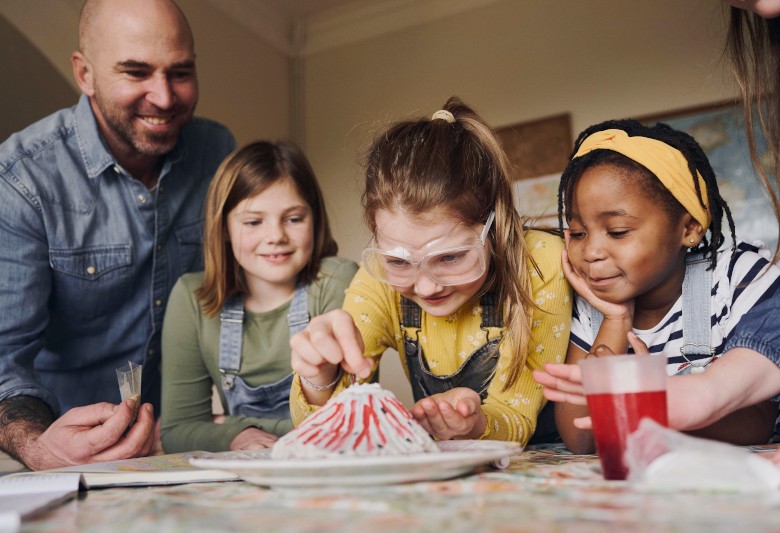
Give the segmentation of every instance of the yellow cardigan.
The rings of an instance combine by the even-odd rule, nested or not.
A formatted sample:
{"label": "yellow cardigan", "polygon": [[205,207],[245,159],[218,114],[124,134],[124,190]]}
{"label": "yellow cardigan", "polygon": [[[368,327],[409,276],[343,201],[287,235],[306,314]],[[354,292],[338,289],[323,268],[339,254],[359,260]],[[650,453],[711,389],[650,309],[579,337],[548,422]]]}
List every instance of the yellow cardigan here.
{"label": "yellow cardigan", "polygon": [[[531,370],[541,368],[545,362],[564,362],[568,344],[572,301],[571,290],[561,271],[562,240],[551,234],[534,230],[526,232],[526,240],[532,256],[542,274],[541,278],[529,263],[534,300],[538,309],[533,309],[532,326],[532,340],[529,345],[526,365],[514,386],[504,391],[512,350],[508,336],[501,344],[497,372],[488,388],[488,393],[482,407],[489,421],[481,439],[516,441],[525,445],[535,430],[537,417],[545,402],[541,387],[532,378]],[[347,290],[343,308],[352,315],[365,343],[365,356],[375,360],[374,369],[378,368],[379,359],[389,347],[403,354],[403,336],[400,325],[400,294],[389,286],[376,281],[361,268]],[[420,344],[431,372],[441,376],[456,372],[471,353],[487,341],[481,327],[481,309],[477,297],[451,316],[435,317],[423,312]],[[307,402],[301,390],[300,379],[296,375],[291,392],[291,413],[294,424],[298,424],[317,408]],[[344,376],[333,392],[337,394],[350,384],[349,376]],[[405,357],[401,357],[401,362],[408,377]]]}

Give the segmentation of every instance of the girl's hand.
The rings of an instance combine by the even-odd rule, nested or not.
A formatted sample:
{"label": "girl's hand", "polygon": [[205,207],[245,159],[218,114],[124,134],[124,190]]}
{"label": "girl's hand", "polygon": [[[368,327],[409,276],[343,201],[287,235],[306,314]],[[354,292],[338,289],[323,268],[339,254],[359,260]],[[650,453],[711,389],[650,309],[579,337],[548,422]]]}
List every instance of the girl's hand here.
{"label": "girl's hand", "polygon": [[254,427],[243,429],[233,440],[230,446],[230,451],[247,450],[251,450],[271,448],[278,439],[276,435],[271,434]]}
{"label": "girl's hand", "polygon": [[292,369],[301,376],[318,386],[324,386],[332,382],[337,375],[339,365],[347,373],[356,375],[362,378],[368,377],[372,369],[372,362],[363,356],[364,345],[359,331],[350,315],[342,310],[335,310],[312,318],[305,329],[292,337],[290,343],[292,349],[291,358]]}
{"label": "girl's hand", "polygon": [[[649,349],[646,345],[632,330],[627,333],[627,338],[629,345],[633,348],[635,355],[650,355]],[[607,345],[601,344],[596,346],[589,355],[598,357],[616,355]]]}
{"label": "girl's hand", "polygon": [[534,380],[545,388],[543,390],[544,397],[550,401],[571,403],[577,405],[587,405],[586,397],[582,383],[581,371],[579,366],[575,364],[566,364],[546,363],[543,370],[533,370],[533,376]]}
{"label": "girl's hand", "polygon": [[457,387],[443,393],[433,395],[419,401],[412,407],[411,412],[415,419],[434,437],[440,440],[447,440],[455,438],[466,439],[477,439],[483,434],[487,423],[487,418],[481,408],[481,400],[478,393],[469,388],[463,387]]}
{"label": "girl's hand", "polygon": [[[546,363],[543,370],[533,370],[533,380],[544,386],[543,395],[547,400],[557,402],[565,402],[577,405],[586,406],[587,402],[582,382],[580,366],[573,364],[562,364]],[[573,425],[580,429],[592,429],[591,417],[573,418]]]}
{"label": "girl's hand", "polygon": [[[631,300],[622,304],[617,304],[605,301],[594,294],[584,277],[577,272],[572,265],[569,259],[567,250],[562,250],[562,269],[566,278],[576,293],[584,299],[604,315],[605,320],[619,319],[620,320],[627,320],[630,325],[633,321],[634,301]],[[567,248],[569,243],[569,233],[566,229],[565,236]]]}
{"label": "girl's hand", "polygon": [[627,335],[628,340],[630,345],[633,349],[636,355],[650,355],[649,349],[646,345],[633,331],[629,331]]}
{"label": "girl's hand", "polygon": [[[575,364],[558,364],[548,363],[544,365],[544,370],[533,370],[533,379],[544,387],[543,393],[548,401],[563,402],[579,405],[588,405],[582,382],[581,368]],[[648,355],[649,351],[644,342],[633,332],[629,332],[627,336],[629,343],[638,355]],[[583,417],[573,419],[574,425],[581,429],[592,429],[592,423],[590,417]],[[590,356],[610,356],[615,355],[607,345],[598,345]]]}

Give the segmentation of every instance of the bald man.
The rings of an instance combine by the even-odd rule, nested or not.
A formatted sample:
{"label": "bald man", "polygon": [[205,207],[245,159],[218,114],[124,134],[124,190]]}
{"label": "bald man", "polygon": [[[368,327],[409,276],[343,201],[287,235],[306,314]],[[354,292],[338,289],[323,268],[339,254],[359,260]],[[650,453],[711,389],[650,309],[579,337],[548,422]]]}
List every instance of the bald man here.
{"label": "bald man", "polygon": [[[192,116],[198,99],[193,35],[184,14],[171,0],[88,0],[82,9],[79,28],[79,50],[72,54],[73,74],[83,95],[74,107],[58,111],[10,137],[0,147],[0,307],[0,447],[33,470],[147,455],[153,446],[154,411],[159,411],[161,325],[169,292],[180,274],[201,269],[202,208],[208,184],[221,160],[236,146],[233,137],[222,125]],[[143,365],[142,404],[135,423],[130,425],[135,403],[120,400],[115,370],[130,361]]]}

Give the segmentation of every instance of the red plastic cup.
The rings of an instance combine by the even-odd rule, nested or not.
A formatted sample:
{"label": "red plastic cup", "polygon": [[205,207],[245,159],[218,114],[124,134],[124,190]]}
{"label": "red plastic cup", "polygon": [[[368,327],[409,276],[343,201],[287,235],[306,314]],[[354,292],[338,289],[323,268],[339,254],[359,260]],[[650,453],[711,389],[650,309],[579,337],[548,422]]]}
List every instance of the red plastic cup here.
{"label": "red plastic cup", "polygon": [[593,427],[594,436],[604,478],[610,480],[623,480],[627,478],[628,472],[624,457],[628,435],[636,430],[642,418],[650,418],[664,426],[668,426],[666,392],[667,388],[666,357],[653,355],[645,356],[619,355],[587,358],[579,361],[582,372],[582,378]]}

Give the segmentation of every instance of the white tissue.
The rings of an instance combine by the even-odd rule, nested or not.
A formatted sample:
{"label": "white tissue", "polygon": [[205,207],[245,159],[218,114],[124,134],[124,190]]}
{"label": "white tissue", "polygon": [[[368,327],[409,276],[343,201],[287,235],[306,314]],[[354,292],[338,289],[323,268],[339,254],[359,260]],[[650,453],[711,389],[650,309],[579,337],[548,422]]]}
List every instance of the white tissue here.
{"label": "white tissue", "polygon": [[629,470],[629,481],[640,488],[650,490],[681,490],[747,492],[776,492],[780,486],[780,469],[771,462],[757,456],[746,449],[723,443],[689,436],[663,427],[651,420],[645,419],[640,424],[639,428],[628,437],[625,459]]}

